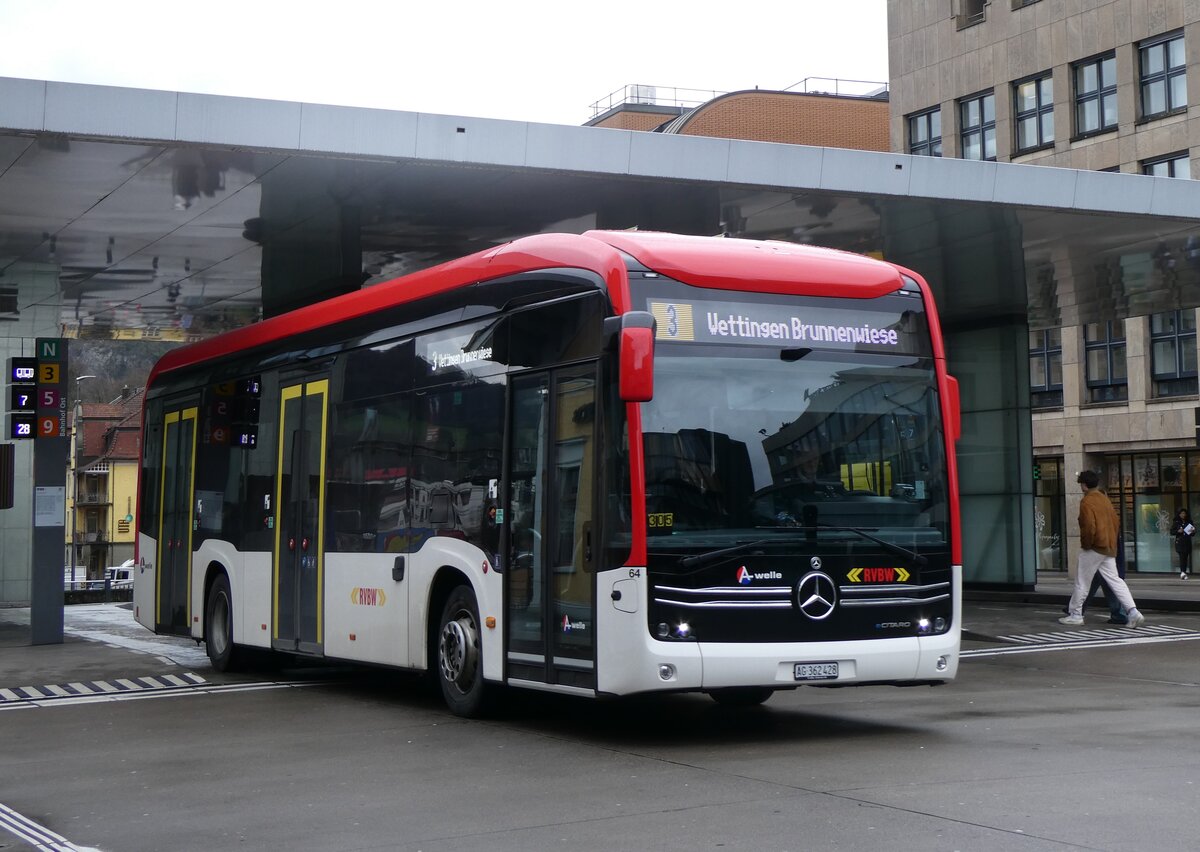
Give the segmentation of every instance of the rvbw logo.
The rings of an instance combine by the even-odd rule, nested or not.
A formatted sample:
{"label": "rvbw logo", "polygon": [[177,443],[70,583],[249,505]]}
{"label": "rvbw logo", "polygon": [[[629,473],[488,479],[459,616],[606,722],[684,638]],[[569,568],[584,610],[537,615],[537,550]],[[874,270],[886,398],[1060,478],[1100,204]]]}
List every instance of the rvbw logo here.
{"label": "rvbw logo", "polygon": [[745,566],[741,566],[738,570],[736,577],[738,583],[744,585],[750,584],[754,580],[779,580],[783,579],[782,574],[776,571],[765,572],[761,573],[751,573]]}

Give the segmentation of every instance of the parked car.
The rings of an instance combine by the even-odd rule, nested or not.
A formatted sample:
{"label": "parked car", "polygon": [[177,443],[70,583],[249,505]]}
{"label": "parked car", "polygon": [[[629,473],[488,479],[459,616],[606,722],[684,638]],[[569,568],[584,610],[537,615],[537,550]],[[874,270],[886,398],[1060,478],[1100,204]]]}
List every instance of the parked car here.
{"label": "parked car", "polygon": [[109,587],[113,589],[131,589],[133,585],[134,569],[134,563],[132,559],[128,559],[119,566],[110,566],[105,569],[105,579]]}

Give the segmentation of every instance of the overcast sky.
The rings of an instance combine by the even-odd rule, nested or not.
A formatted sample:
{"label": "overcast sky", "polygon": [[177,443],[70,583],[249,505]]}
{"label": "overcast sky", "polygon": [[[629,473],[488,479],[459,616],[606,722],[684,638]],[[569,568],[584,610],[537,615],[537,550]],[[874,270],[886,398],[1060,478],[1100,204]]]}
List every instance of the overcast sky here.
{"label": "overcast sky", "polygon": [[672,89],[722,92],[748,88],[785,89],[809,77],[881,81],[887,80],[886,0],[766,0],[728,4],[650,0],[589,3],[567,0],[516,0],[506,3],[477,0],[340,0],[318,3],[311,0],[212,0],[191,4],[143,0],[0,0],[0,76],[124,86],[579,125],[592,117],[591,105],[629,84],[655,85],[661,97]]}

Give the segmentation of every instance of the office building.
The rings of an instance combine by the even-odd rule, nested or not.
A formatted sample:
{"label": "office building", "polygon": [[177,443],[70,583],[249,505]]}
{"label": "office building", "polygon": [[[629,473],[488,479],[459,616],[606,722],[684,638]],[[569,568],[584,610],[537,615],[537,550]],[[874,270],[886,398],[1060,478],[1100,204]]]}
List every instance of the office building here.
{"label": "office building", "polygon": [[[889,0],[890,136],[893,152],[1186,178],[1196,177],[1194,160],[1200,148],[1200,82],[1200,5],[1162,0],[935,0]],[[1035,510],[1040,569],[1063,570],[1070,563],[1079,493],[1076,471],[1095,468],[1122,516],[1128,568],[1141,572],[1178,572],[1167,531],[1178,508],[1200,511],[1200,402],[1197,385],[1197,348],[1194,273],[1200,262],[1200,234],[1161,239],[1152,250],[1120,255],[1118,262],[1054,249],[1026,255],[1024,267],[1030,298],[1029,363],[1034,457],[1029,461],[1036,491]],[[1090,295],[1078,296],[1063,282],[1090,281]],[[1162,302],[1162,291],[1174,294],[1174,304]],[[1151,290],[1158,294],[1152,305],[1142,296]]]}

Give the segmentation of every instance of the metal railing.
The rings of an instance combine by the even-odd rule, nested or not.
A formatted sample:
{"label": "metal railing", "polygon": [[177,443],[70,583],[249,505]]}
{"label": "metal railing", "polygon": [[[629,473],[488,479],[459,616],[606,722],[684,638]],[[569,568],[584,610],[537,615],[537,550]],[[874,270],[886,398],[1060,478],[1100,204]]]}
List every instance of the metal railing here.
{"label": "metal railing", "polygon": [[[627,84],[591,104],[592,119],[621,106],[632,105],[658,106],[685,112],[729,92],[724,91],[671,87],[643,84]],[[888,84],[884,82],[815,77],[808,77],[780,91],[819,94],[831,94],[844,97],[880,98],[888,95]]]}
{"label": "metal railing", "polygon": [[593,118],[623,105],[649,105],[666,107],[683,111],[691,109],[726,93],[721,91],[670,87],[642,84],[628,84],[612,92],[590,105]]}
{"label": "metal railing", "polygon": [[839,78],[808,77],[782,90],[812,94],[830,94],[842,97],[875,98],[885,98],[889,92],[888,82],[843,79]]}

